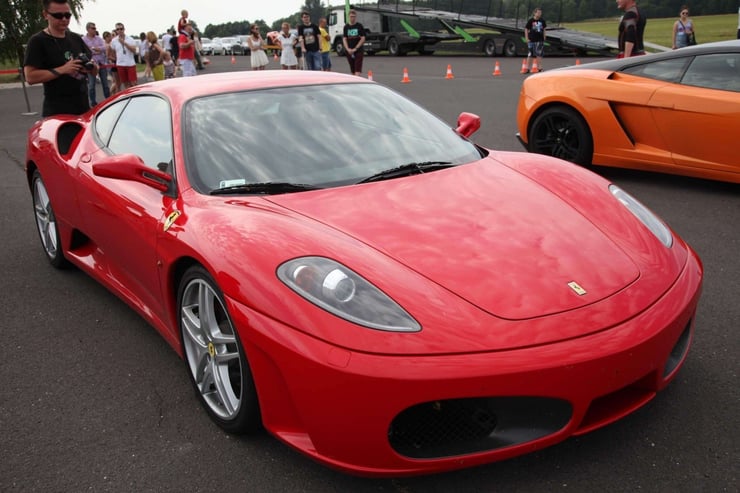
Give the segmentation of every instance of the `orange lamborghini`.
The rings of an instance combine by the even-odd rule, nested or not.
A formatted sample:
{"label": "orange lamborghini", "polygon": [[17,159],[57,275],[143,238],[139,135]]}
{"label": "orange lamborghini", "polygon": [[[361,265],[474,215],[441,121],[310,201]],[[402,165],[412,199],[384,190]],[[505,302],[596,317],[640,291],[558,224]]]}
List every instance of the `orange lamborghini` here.
{"label": "orange lamborghini", "polygon": [[738,150],[740,135],[740,39],[699,45],[663,53],[579,65],[531,76],[524,81],[519,98],[517,120],[519,141],[531,152],[555,156],[583,165],[593,164],[662,172],[740,183],[740,154]]}

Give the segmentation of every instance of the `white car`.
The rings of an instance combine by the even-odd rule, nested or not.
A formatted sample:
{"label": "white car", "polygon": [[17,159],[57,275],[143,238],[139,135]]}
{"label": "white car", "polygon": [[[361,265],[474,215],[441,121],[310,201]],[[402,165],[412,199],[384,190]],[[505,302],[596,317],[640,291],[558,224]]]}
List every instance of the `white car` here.
{"label": "white car", "polygon": [[206,42],[206,38],[202,38],[202,53],[205,55],[224,55],[224,49],[222,44],[220,38],[215,38]]}
{"label": "white car", "polygon": [[240,49],[240,44],[238,38],[234,37],[226,37],[220,39],[223,49],[223,54],[230,55],[235,54],[233,49],[234,45],[239,45],[237,49]]}

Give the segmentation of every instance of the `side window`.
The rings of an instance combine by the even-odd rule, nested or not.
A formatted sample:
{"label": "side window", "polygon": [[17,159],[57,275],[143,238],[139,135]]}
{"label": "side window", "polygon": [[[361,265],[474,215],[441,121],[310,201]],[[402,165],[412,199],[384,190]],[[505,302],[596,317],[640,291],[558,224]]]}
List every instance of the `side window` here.
{"label": "side window", "polygon": [[128,102],[128,100],[125,100],[112,105],[106,108],[97,115],[95,121],[95,131],[97,136],[102,142],[103,146],[107,146],[114,126],[118,118]]}
{"label": "side window", "polygon": [[662,81],[678,83],[685,68],[691,57],[684,57],[654,62],[649,62],[631,66],[624,69],[622,72],[634,75]]}
{"label": "side window", "polygon": [[115,125],[109,142],[108,147],[114,154],[134,154],[139,156],[148,167],[157,168],[159,163],[169,163],[173,158],[171,121],[169,104],[163,99],[155,96],[140,96],[131,98],[125,109]]}
{"label": "side window", "polygon": [[682,84],[707,88],[731,91],[736,92],[740,92],[740,54],[736,53],[722,53],[697,56],[688,68],[681,82]]}

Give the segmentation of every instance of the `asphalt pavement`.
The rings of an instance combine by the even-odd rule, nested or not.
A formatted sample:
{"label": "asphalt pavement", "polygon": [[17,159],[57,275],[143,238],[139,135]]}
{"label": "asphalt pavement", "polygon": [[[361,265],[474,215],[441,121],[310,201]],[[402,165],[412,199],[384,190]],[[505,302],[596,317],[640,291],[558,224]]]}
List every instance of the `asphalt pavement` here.
{"label": "asphalt pavement", "polygon": [[[740,383],[737,378],[740,347],[740,185],[631,171],[595,169],[641,199],[659,214],[699,252],[705,265],[705,285],[697,320],[695,340],[685,365],[671,385],[643,408],[613,425],[538,452],[495,464],[436,476],[398,479],[365,479],[348,476],[316,464],[263,432],[251,437],[230,437],[211,424],[192,391],[184,364],[161,337],[127,306],[79,270],[57,271],[49,266],[40,247],[23,166],[27,130],[41,111],[41,87],[0,89],[0,183],[2,187],[0,260],[4,281],[0,340],[0,491],[82,492],[207,491],[230,492],[393,492],[397,493],[474,492],[735,492],[740,491]],[[461,110],[481,114],[484,126],[473,138],[483,145],[505,150],[521,150],[514,136],[516,102],[521,81],[520,59],[501,59],[501,76],[493,76],[494,59],[479,57],[373,57],[365,59],[365,68],[373,71],[374,79],[425,105],[452,126]],[[246,70],[249,58],[213,57],[208,71]],[[574,59],[546,59],[546,67],[573,64]],[[335,69],[347,72],[346,60],[334,57]],[[401,83],[403,67],[408,69],[411,83]],[[447,64],[451,65],[455,79],[445,79]]]}

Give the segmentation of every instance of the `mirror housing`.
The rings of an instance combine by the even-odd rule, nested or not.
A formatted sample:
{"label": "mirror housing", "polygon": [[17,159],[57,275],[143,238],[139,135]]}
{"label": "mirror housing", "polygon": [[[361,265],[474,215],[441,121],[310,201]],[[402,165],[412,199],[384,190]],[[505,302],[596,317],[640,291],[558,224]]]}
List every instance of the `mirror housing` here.
{"label": "mirror housing", "polygon": [[481,125],[481,120],[479,116],[473,113],[463,112],[458,116],[456,132],[464,137],[469,137],[479,130]]}
{"label": "mirror housing", "polygon": [[100,177],[133,181],[138,182],[160,191],[165,192],[169,190],[173,181],[172,175],[147,166],[139,157],[133,154],[121,154],[123,155],[108,156],[100,160],[92,166],[93,174]]}

